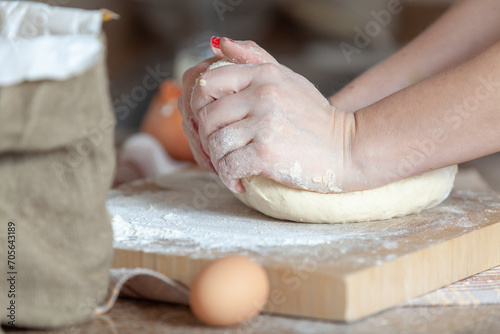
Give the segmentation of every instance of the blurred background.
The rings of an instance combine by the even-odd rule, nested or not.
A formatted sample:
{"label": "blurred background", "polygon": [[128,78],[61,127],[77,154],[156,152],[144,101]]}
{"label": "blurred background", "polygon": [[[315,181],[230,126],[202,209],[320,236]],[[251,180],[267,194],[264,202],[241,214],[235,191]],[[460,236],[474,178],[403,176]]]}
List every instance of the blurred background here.
{"label": "blurred background", "polygon": [[[108,42],[107,59],[110,82],[110,92],[118,122],[115,133],[117,147],[121,147],[125,140],[140,129],[157,137],[163,143],[169,154],[178,159],[164,143],[170,142],[172,147],[189,151],[187,141],[177,142],[180,137],[180,115],[172,124],[170,132],[162,130],[165,122],[153,117],[143,117],[156,112],[165,116],[163,106],[174,99],[162,100],[162,95],[177,97],[180,92],[168,85],[161,90],[162,86],[144,84],[153,77],[159,81],[167,79],[179,80],[186,69],[204,59],[212,56],[209,47],[210,36],[225,36],[238,40],[253,40],[270,52],[278,61],[309,79],[326,96],[330,96],[362,72],[394,52],[425,29],[457,0],[35,0],[53,5],[90,9],[106,8],[119,14],[121,18],[117,21],[104,23],[104,28]],[[500,153],[466,163],[464,167],[474,167],[485,177],[492,187],[500,191],[500,176],[498,172]],[[375,17],[382,12],[397,7],[397,13],[385,18]],[[341,45],[352,47],[346,56],[342,51]],[[162,139],[163,134],[171,137]],[[172,109],[177,103],[170,103]]]}
{"label": "blurred background", "polygon": [[[141,127],[156,127],[156,133],[161,130],[155,118],[148,120],[144,117],[152,107],[151,101],[161,87],[157,85],[153,88],[143,82],[151,78],[179,80],[186,69],[204,59],[212,56],[209,47],[210,36],[225,36],[238,40],[253,40],[270,52],[278,61],[309,79],[326,96],[332,95],[355,77],[392,53],[420,33],[453,4],[454,0],[189,0],[36,0],[47,4],[88,9],[106,8],[121,15],[120,20],[104,23],[108,43],[107,58],[110,82],[110,91],[118,122],[115,133],[117,148]],[[498,173],[499,153],[466,163],[466,167],[476,167],[494,189],[500,190],[500,177]],[[400,13],[391,15],[389,22],[378,23],[373,13],[379,13],[399,3]],[[342,43],[347,43],[354,48],[357,42],[364,43],[346,58],[341,49]],[[181,143],[176,142],[181,123],[177,123],[178,131],[172,131],[172,145],[182,147]],[[364,40],[359,38],[359,30],[366,36]]]}
{"label": "blurred background", "polygon": [[165,78],[179,79],[185,69],[210,56],[209,40],[212,35],[225,36],[240,40],[252,39],[269,51],[280,62],[306,77],[317,86],[322,93],[328,96],[339,89],[358,74],[390,54],[424,29],[452,4],[454,0],[423,0],[401,1],[402,13],[390,16],[390,22],[379,30],[372,30],[365,47],[359,48],[360,52],[352,54],[350,61],[343,55],[340,46],[343,41],[353,46],[357,28],[364,30],[367,23],[374,20],[373,11],[386,10],[395,0],[53,0],[44,2],[56,5],[89,9],[107,8],[121,15],[120,20],[106,23],[104,27],[108,40],[108,64],[112,97],[118,120],[117,136],[124,136],[137,130],[155,91],[143,88],[143,79],[153,71]]}

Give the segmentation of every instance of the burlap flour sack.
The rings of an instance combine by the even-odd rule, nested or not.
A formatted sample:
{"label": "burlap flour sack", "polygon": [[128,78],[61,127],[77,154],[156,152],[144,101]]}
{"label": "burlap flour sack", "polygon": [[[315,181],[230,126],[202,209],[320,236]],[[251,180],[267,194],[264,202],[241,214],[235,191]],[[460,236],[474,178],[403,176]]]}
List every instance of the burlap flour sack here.
{"label": "burlap flour sack", "polygon": [[24,327],[49,327],[73,324],[91,317],[97,304],[103,300],[107,291],[109,267],[112,255],[112,229],[105,203],[114,168],[113,131],[115,121],[108,93],[108,83],[104,61],[102,56],[100,61],[82,74],[64,81],[44,80],[0,88],[0,258],[1,323]]}
{"label": "burlap flour sack", "polygon": [[[112,229],[105,202],[114,166],[113,137],[114,118],[107,92],[107,83],[104,60],[81,76],[65,81],[46,81],[27,83],[0,89],[0,203],[2,279],[0,283],[2,294],[2,324],[11,321],[6,310],[14,300],[15,308],[15,326],[56,326],[78,322],[90,317],[95,307],[105,296],[108,284],[108,271],[112,253]],[[8,269],[8,248],[11,244],[16,256],[11,258],[13,267]],[[6,292],[12,289],[15,295],[10,299]],[[14,238],[6,239],[9,231]]]}

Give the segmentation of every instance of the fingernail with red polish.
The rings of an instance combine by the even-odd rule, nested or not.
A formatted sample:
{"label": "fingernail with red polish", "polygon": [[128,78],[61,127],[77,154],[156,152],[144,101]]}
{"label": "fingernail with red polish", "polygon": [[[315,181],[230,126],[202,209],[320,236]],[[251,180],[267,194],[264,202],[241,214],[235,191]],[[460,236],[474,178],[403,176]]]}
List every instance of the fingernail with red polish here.
{"label": "fingernail with red polish", "polygon": [[214,47],[216,49],[220,49],[220,44],[221,38],[219,37],[213,36],[211,39],[211,43],[212,47]]}
{"label": "fingernail with red polish", "polygon": [[231,42],[236,43],[235,41],[231,39],[226,37],[227,40]]}
{"label": "fingernail with red polish", "polygon": [[196,121],[192,116],[190,119],[193,129],[197,132],[195,133],[198,133],[198,125]]}

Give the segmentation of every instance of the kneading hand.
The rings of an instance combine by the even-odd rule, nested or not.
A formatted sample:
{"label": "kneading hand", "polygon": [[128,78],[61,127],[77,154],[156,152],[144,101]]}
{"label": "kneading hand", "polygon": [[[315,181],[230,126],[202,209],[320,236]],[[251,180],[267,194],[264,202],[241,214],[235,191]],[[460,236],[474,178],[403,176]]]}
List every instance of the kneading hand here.
{"label": "kneading hand", "polygon": [[207,153],[203,149],[201,145],[198,129],[198,123],[192,111],[190,103],[193,88],[197,82],[198,77],[212,64],[221,58],[225,57],[221,50],[229,49],[235,58],[230,59],[234,62],[253,63],[276,62],[273,57],[266,52],[262,54],[259,52],[260,48],[253,42],[241,42],[235,43],[225,37],[221,44],[221,49],[211,48],[217,57],[207,59],[187,70],[184,74],[182,80],[182,89],[183,93],[178,101],[178,107],[183,117],[182,127],[186,134],[189,141],[191,150],[195,160],[201,168],[216,172],[216,171]]}
{"label": "kneading hand", "polygon": [[[291,187],[326,193],[353,190],[353,177],[350,166],[351,139],[354,133],[354,115],[335,110],[308,80],[276,62],[269,54],[252,42],[238,43],[222,40],[221,49],[214,52],[218,57],[231,60],[235,65],[219,67],[205,72],[199,76],[192,91],[190,108],[186,107],[186,96],[183,100],[185,110],[191,110],[198,128],[198,137],[192,140],[192,146],[196,145],[198,138],[203,151],[208,155],[213,166],[226,186],[234,192],[245,192],[240,180],[259,174]],[[210,62],[198,66],[197,70],[206,68]],[[197,131],[188,128],[192,133]]]}

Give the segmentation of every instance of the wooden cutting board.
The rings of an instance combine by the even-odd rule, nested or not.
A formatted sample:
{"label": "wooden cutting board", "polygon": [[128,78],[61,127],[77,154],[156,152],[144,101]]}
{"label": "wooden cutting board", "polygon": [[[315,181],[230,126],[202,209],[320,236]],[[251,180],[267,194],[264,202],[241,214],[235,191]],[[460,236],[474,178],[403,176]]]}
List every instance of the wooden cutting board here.
{"label": "wooden cutting board", "polygon": [[283,314],[334,320],[353,321],[500,264],[500,197],[492,191],[478,191],[467,189],[454,189],[448,199],[438,207],[418,214],[390,220],[347,224],[299,224],[272,219],[244,206],[211,175],[195,170],[189,170],[156,179],[131,183],[109,193],[108,208],[113,215],[113,225],[115,232],[115,251],[112,267],[142,267],[152,269],[189,286],[204,265],[216,258],[235,253],[249,256],[264,266],[271,280],[271,295],[265,311]]}

